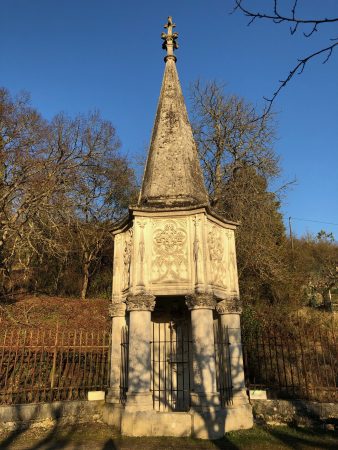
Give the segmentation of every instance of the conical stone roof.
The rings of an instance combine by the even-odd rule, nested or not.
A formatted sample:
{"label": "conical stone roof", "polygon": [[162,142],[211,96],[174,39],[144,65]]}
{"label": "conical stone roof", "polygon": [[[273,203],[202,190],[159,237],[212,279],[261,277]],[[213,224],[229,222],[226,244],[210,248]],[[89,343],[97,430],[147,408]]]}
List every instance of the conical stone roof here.
{"label": "conical stone roof", "polygon": [[139,200],[138,205],[161,208],[205,205],[208,204],[208,197],[205,186],[197,152],[196,144],[194,140],[176,68],[176,58],[172,54],[165,58],[166,64],[156,116]]}

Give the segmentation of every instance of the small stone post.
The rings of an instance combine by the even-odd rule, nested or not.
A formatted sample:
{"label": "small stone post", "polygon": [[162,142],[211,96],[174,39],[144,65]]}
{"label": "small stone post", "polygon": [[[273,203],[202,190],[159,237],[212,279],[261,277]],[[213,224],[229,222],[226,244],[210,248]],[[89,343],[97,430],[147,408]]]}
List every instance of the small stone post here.
{"label": "small stone post", "polygon": [[153,408],[151,387],[151,314],[155,306],[155,296],[147,294],[129,295],[127,301],[127,311],[129,311],[129,362],[128,387],[126,409],[130,410],[139,411],[149,410]]}
{"label": "small stone post", "polygon": [[211,294],[194,294],[186,296],[186,304],[191,313],[191,320],[193,347],[193,392],[191,392],[191,404],[193,409],[201,411],[207,411],[213,408],[219,408],[220,402],[219,395],[217,392],[216,373],[215,352],[213,326],[213,309],[215,308],[216,302]]}
{"label": "small stone post", "polygon": [[[238,296],[231,296],[217,303],[216,310],[220,317],[220,324],[224,336],[228,335],[229,339],[230,366],[229,368],[231,371],[232,389],[233,405],[248,404],[248,399],[246,392],[243,361],[240,320],[241,308],[240,301]],[[227,330],[227,334],[223,332]]]}

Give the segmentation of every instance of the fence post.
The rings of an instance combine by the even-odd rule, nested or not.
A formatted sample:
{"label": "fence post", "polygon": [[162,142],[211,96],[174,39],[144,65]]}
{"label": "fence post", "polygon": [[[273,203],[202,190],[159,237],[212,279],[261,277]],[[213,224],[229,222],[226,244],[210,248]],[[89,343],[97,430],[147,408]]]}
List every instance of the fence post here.
{"label": "fence post", "polygon": [[53,389],[54,388],[55,378],[56,365],[57,355],[58,334],[59,328],[59,322],[57,321],[56,331],[54,348],[53,361],[51,373],[51,389]]}

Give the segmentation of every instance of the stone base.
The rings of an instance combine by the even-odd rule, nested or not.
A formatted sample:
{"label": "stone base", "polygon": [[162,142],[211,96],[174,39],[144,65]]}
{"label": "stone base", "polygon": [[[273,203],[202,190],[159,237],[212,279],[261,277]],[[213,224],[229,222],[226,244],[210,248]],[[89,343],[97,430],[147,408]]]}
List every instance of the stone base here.
{"label": "stone base", "polygon": [[122,414],[124,411],[124,407],[120,404],[107,403],[104,405],[103,412],[103,417],[102,415],[103,422],[107,424],[115,427],[120,430],[121,428],[121,424]]}
{"label": "stone base", "polygon": [[223,437],[227,432],[244,429],[249,429],[253,427],[253,417],[251,405],[247,403],[241,405],[228,407],[224,409],[206,412],[197,412],[192,413],[193,420],[192,425],[192,431],[191,436],[201,439],[217,439]]}
{"label": "stone base", "polygon": [[191,425],[192,421],[190,413],[180,413],[148,411],[140,411],[136,412],[128,411],[124,411],[122,415],[121,428],[121,434],[125,436],[132,436],[136,437],[145,436],[162,436],[185,437],[191,436]]}
{"label": "stone base", "polygon": [[116,427],[121,430],[121,435],[134,437],[149,436],[193,437],[201,439],[217,439],[223,437],[226,432],[242,429],[250,429],[253,425],[253,419],[251,405],[248,404],[221,409],[206,411],[174,412],[157,412],[153,410],[143,411],[133,411],[126,409],[118,405],[111,404],[106,406],[105,412],[102,419],[107,423]]}

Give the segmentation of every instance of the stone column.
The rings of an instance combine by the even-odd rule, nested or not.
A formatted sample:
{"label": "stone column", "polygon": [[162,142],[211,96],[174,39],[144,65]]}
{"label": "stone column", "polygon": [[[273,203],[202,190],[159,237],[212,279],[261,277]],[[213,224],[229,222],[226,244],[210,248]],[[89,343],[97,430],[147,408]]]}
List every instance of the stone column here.
{"label": "stone column", "polygon": [[129,311],[129,358],[128,387],[126,409],[132,411],[141,411],[153,409],[151,386],[151,313],[154,309],[155,305],[155,296],[143,293],[141,294],[128,296],[127,301],[127,311]]}
{"label": "stone column", "polygon": [[207,411],[211,409],[219,408],[220,403],[219,394],[217,393],[216,372],[215,353],[213,323],[213,309],[215,308],[216,302],[212,294],[193,294],[186,297],[186,304],[191,313],[191,323],[193,347],[193,390],[191,393],[191,405],[193,409],[201,411]]}
{"label": "stone column", "polygon": [[217,303],[216,310],[220,317],[219,327],[221,325],[223,337],[228,335],[229,341],[229,362],[231,374],[233,406],[248,403],[248,397],[246,393],[243,360],[243,356],[241,338],[240,315],[241,313],[241,304],[238,296],[230,296]]}
{"label": "stone column", "polygon": [[110,385],[107,396],[107,402],[112,403],[120,403],[121,358],[121,337],[123,328],[126,324],[125,318],[126,310],[126,306],[123,302],[110,304],[109,313],[112,318],[112,325],[111,348],[111,362],[110,381]]}

